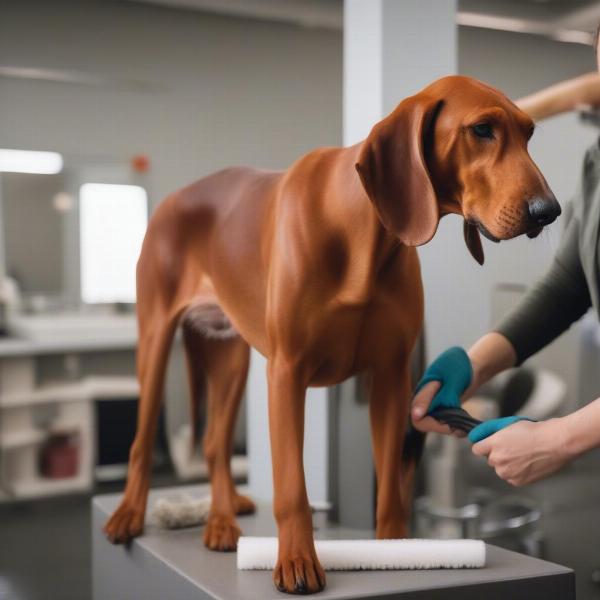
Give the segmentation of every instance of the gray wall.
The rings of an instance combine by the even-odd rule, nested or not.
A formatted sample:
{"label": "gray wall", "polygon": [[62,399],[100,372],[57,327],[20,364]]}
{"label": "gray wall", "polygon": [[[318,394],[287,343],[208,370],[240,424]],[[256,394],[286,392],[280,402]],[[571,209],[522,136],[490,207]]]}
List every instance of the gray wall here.
{"label": "gray wall", "polygon": [[284,167],[313,146],[338,144],[341,139],[341,94],[342,60],[341,33],[166,9],[136,3],[109,1],[87,1],[0,0],[0,63],[12,65],[76,70],[113,79],[134,79],[155,84],[155,91],[139,92],[114,86],[94,87],[67,84],[0,79],[0,138],[2,147],[56,150],[75,157],[128,159],[133,153],[146,152],[152,160],[150,199],[155,202],[173,190],[216,169],[236,163],[276,168]]}

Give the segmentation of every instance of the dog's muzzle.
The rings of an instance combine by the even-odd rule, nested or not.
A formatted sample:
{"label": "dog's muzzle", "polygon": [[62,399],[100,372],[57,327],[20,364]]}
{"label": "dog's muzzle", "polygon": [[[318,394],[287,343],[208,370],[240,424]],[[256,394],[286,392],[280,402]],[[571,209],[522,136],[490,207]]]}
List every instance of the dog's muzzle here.
{"label": "dog's muzzle", "polygon": [[495,236],[479,221],[478,222],[477,220],[476,225],[480,233],[487,239],[495,243],[499,243],[500,239]]}

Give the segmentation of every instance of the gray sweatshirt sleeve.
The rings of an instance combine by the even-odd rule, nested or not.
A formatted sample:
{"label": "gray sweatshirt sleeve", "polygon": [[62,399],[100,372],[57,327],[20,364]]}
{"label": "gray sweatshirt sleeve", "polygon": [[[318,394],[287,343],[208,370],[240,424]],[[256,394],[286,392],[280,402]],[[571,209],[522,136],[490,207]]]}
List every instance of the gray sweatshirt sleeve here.
{"label": "gray sweatshirt sleeve", "polygon": [[[579,225],[576,218],[571,218],[564,232],[561,244],[547,273],[528,291],[520,302],[495,330],[507,338],[513,346],[517,355],[517,365],[547,345],[569,328],[571,324],[581,318],[591,306],[591,300],[587,283],[580,260],[578,241],[579,233]],[[589,249],[595,252],[597,248]]]}

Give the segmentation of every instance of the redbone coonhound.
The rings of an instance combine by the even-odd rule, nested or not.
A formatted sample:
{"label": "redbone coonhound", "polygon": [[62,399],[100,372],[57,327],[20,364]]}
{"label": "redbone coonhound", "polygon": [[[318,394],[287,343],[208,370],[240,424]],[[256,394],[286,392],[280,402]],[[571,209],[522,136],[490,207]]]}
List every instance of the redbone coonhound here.
{"label": "redbone coonhound", "polygon": [[378,538],[406,537],[413,465],[410,452],[402,454],[411,396],[409,358],[423,321],[423,293],[416,247],[432,239],[441,217],[452,212],[463,216],[466,245],[478,263],[484,263],[479,231],[495,242],[525,233],[534,238],[561,210],[526,148],[534,127],[531,119],[496,89],[467,77],[451,76],[439,80],[405,101],[374,127],[365,141],[347,148],[321,148],[306,154],[283,173],[235,167],[210,175],[170,196],[156,210],[149,225],[137,268],[137,307],[139,326],[138,368],[141,387],[137,431],[131,450],[127,483],[123,501],[104,528],[112,542],[125,542],[143,531],[153,445],[169,348],[177,326],[182,322],[189,369],[194,422],[202,386],[206,384],[208,416],[203,448],[210,469],[212,504],[203,542],[213,550],[234,550],[240,533],[235,516],[255,510],[253,502],[236,491],[229,468],[234,420],[245,385],[251,345],[268,358],[269,416],[274,486],[274,511],[279,533],[279,559],[273,575],[276,588],[291,593],[317,592],[325,586],[325,575],[316,556],[302,461],[305,388],[332,385],[360,372],[370,380],[370,416],[377,481],[376,534]]}

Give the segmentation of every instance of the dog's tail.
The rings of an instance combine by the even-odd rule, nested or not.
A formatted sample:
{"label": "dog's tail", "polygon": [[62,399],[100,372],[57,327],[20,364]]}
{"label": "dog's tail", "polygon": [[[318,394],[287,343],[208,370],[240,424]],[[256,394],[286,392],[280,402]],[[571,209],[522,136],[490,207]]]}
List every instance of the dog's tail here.
{"label": "dog's tail", "polygon": [[[426,438],[426,434],[414,428],[409,416],[407,429],[404,440],[402,458],[402,467],[403,479],[406,483],[402,487],[402,499],[404,506],[408,509],[412,504],[414,482],[418,466],[422,457]],[[419,381],[423,374],[426,356],[425,353],[425,340],[424,331],[422,331],[415,345],[411,359],[411,375],[413,381]]]}
{"label": "dog's tail", "polygon": [[420,462],[423,452],[426,436],[423,432],[417,430],[411,425],[409,425],[404,441],[403,452],[403,465],[407,466],[411,464],[416,467]]}
{"label": "dog's tail", "polygon": [[402,459],[402,476],[403,484],[401,487],[401,502],[408,516],[413,502],[416,473],[419,464],[423,453],[426,438],[426,434],[417,430],[411,425],[409,425],[404,441]]}

